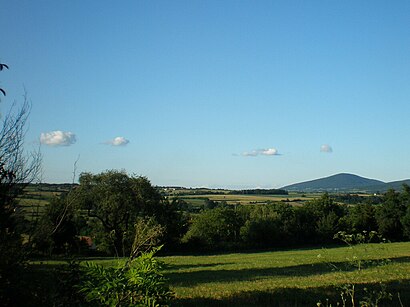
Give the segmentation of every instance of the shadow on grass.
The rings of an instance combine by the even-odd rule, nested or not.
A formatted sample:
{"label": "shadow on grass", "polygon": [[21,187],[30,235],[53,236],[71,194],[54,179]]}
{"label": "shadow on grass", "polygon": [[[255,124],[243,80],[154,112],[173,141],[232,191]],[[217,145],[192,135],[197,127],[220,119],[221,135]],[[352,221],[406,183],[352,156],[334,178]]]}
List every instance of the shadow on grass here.
{"label": "shadow on grass", "polygon": [[165,273],[166,277],[170,280],[172,284],[177,284],[180,286],[192,286],[203,283],[218,282],[250,281],[269,276],[307,276],[326,273],[332,271],[328,265],[324,263],[319,264],[272,268],[255,268],[231,270],[226,270],[222,269],[214,270],[209,269],[205,270],[186,272],[177,272]]}
{"label": "shadow on grass", "polygon": [[[206,298],[177,298],[173,303],[174,306],[316,306],[319,301],[326,305],[326,301],[333,306],[338,302],[342,303],[340,297],[341,289],[336,287],[320,287],[307,289],[289,288],[277,289],[270,291],[245,291],[239,292],[229,297],[220,299]],[[386,299],[379,304],[379,306],[410,306],[410,280],[405,280],[400,282],[393,282],[386,285],[386,290],[392,294],[392,300]],[[380,284],[367,284],[365,285],[356,286],[356,301],[358,302],[363,299],[366,294],[363,289],[366,288],[377,291],[381,289]],[[400,295],[401,305],[398,296],[398,292]]]}
{"label": "shadow on grass", "polygon": [[404,257],[391,258],[389,259],[393,262],[402,263],[410,262],[410,256],[402,256]]}
{"label": "shadow on grass", "polygon": [[[173,272],[165,273],[166,277],[170,280],[172,284],[185,287],[194,286],[202,283],[221,282],[250,281],[260,279],[269,276],[295,276],[304,277],[329,273],[337,271],[341,271],[345,272],[357,270],[357,267],[353,266],[352,262],[345,262],[331,263],[325,262],[285,267],[269,268],[255,268],[231,270],[218,269],[214,270],[210,269],[187,272]],[[195,266],[186,265],[170,266],[168,267],[172,269],[184,269],[205,267],[209,267],[227,264],[225,263],[217,263],[215,264],[203,264]],[[390,259],[393,262],[403,263],[410,262],[410,257],[399,257]],[[378,261],[369,261],[361,265],[365,268],[381,265]]]}
{"label": "shadow on grass", "polygon": [[235,264],[233,263],[225,262],[221,262],[219,263],[214,263],[196,264],[180,264],[176,265],[172,264],[166,264],[166,268],[172,270],[183,270],[196,268],[209,267],[223,266]]}

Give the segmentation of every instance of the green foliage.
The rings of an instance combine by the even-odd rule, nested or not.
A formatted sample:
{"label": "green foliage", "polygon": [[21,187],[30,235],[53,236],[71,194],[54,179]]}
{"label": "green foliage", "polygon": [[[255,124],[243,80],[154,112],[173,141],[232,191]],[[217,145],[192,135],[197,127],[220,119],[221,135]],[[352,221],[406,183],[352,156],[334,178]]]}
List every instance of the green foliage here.
{"label": "green foliage", "polygon": [[164,264],[153,256],[160,249],[157,248],[152,251],[144,254],[134,259],[127,265],[116,268],[110,267],[105,267],[92,263],[87,263],[82,270],[82,275],[79,287],[79,292],[85,296],[85,300],[94,305],[117,306],[167,306],[174,295],[165,284],[166,280],[161,272]]}
{"label": "green foliage", "polygon": [[155,218],[157,222],[171,230],[172,220],[176,222],[179,216],[175,213],[175,208],[165,201],[157,189],[153,187],[147,178],[141,177],[128,176],[125,172],[111,170],[95,175],[88,173],[84,173],[80,175],[80,184],[70,195],[75,201],[81,209],[87,212],[89,219],[89,224],[92,229],[98,248],[112,254],[125,256],[130,253],[135,233],[134,225],[138,217],[143,217],[147,216]]}
{"label": "green foliage", "polygon": [[346,214],[346,209],[340,205],[334,202],[332,198],[325,192],[320,198],[309,202],[306,206],[306,210],[308,210],[314,218],[313,220],[316,221],[316,236],[320,242],[328,242],[332,240],[334,234],[341,229],[340,218]]}
{"label": "green foliage", "polygon": [[378,209],[376,213],[376,217],[378,226],[378,231],[385,237],[391,240],[399,240],[403,238],[403,226],[401,223],[401,217],[405,215],[406,211],[406,206],[403,202],[400,193],[396,192],[393,190],[389,190],[384,197],[384,202]]}
{"label": "green foliage", "polygon": [[132,247],[132,251],[130,257],[131,261],[140,254],[150,251],[153,247],[158,246],[159,241],[164,232],[164,228],[160,225],[152,218],[138,218],[135,224],[135,235]]}
{"label": "green foliage", "polygon": [[195,218],[189,230],[183,239],[186,242],[193,244],[197,244],[207,249],[212,249],[232,246],[233,243],[238,242],[240,229],[243,223],[234,209],[227,207],[219,207],[212,210],[205,210]]}
{"label": "green foliage", "polygon": [[47,255],[69,253],[75,252],[79,246],[79,241],[77,237],[78,231],[78,220],[82,218],[77,215],[73,207],[67,204],[68,200],[64,194],[59,197],[54,197],[46,208],[44,213],[38,221],[35,221],[35,227],[33,235],[31,239],[32,246],[37,252],[41,252]]}
{"label": "green foliage", "polygon": [[371,204],[359,204],[350,208],[348,219],[350,224],[353,232],[369,231],[373,230],[378,229],[376,217],[375,218],[376,212],[376,207]]}
{"label": "green foliage", "polygon": [[401,222],[403,226],[403,233],[405,237],[405,238],[410,239],[410,205],[409,205],[406,210],[406,211],[405,215],[401,218]]}
{"label": "green foliage", "polygon": [[249,218],[241,228],[240,231],[241,237],[246,245],[256,247],[260,247],[273,246],[278,243],[281,234],[280,223],[280,216],[276,209],[276,207],[271,205],[267,206],[256,206],[251,210]]}

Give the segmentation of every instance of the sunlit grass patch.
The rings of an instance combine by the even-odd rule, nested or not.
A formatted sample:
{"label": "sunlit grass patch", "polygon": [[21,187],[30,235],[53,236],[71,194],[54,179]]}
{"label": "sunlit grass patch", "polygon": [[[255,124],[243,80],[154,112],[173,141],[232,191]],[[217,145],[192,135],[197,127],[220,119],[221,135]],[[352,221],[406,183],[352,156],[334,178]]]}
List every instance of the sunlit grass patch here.
{"label": "sunlit grass patch", "polygon": [[[388,244],[366,244],[353,248],[345,247],[341,248],[304,250],[230,254],[203,256],[184,256],[164,257],[163,260],[169,265],[166,274],[170,281],[172,289],[176,293],[179,303],[183,305],[222,305],[230,303],[249,305],[287,301],[299,304],[303,306],[308,298],[312,304],[316,303],[324,293],[328,293],[329,297],[338,295],[338,287],[346,283],[367,284],[376,284],[381,283],[392,284],[394,289],[402,289],[404,284],[410,286],[410,243],[392,243]],[[351,260],[355,255],[370,263],[360,271],[351,266]],[[370,260],[378,264],[380,259],[392,259],[379,265],[372,265]],[[402,293],[401,297],[408,297],[407,293]]]}

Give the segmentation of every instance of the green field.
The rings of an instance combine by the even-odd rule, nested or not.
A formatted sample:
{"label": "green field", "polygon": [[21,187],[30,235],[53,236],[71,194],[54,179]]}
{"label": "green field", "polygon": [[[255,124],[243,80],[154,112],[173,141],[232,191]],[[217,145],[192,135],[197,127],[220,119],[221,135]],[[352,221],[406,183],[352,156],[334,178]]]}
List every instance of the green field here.
{"label": "green field", "polygon": [[[397,294],[399,293],[403,302],[410,304],[410,243],[390,243],[388,244],[367,244],[352,248],[346,247],[342,248],[299,250],[269,252],[228,254],[205,256],[175,256],[162,258],[167,265],[166,274],[175,293],[177,306],[262,306],[267,305],[290,306],[315,306],[319,300],[324,301],[328,298],[335,303],[339,298],[339,286],[353,283],[379,289],[381,282],[387,285],[387,290],[393,294],[398,303]],[[351,266],[353,257],[363,260],[364,269],[359,270]],[[391,259],[380,264],[376,259]],[[374,261],[369,265],[369,260]]]}
{"label": "green field", "polygon": [[[368,244],[359,245],[352,248],[344,247],[321,249],[301,249],[295,250],[191,256],[171,256],[159,257],[165,264],[165,274],[176,297],[172,306],[315,306],[318,301],[325,302],[327,298],[334,307],[340,299],[341,286],[348,284],[356,284],[357,302],[361,298],[364,287],[377,292],[381,290],[381,282],[393,296],[393,300],[378,306],[399,306],[398,293],[404,306],[410,306],[410,242],[404,243]],[[85,259],[106,266],[114,266],[121,264],[123,260],[108,258],[104,259]],[[58,261],[35,261],[34,266],[42,269],[51,268],[64,262]],[[356,268],[354,259],[361,259],[361,271]]]}
{"label": "green field", "polygon": [[320,197],[320,194],[309,194],[305,195],[301,194],[292,193],[288,195],[250,195],[228,194],[209,194],[191,195],[187,195],[177,196],[181,199],[194,206],[198,206],[203,205],[206,199],[219,202],[226,202],[227,204],[234,205],[238,204],[242,205],[257,204],[266,204],[270,202],[286,202],[292,205],[302,205],[305,201],[311,200],[315,198]]}
{"label": "green field", "polygon": [[46,207],[50,202],[52,198],[57,197],[62,193],[68,192],[71,188],[70,184],[47,184],[43,185],[39,184],[28,185],[24,190],[24,193],[17,198],[17,201],[26,219],[31,220],[39,217],[43,214]]}

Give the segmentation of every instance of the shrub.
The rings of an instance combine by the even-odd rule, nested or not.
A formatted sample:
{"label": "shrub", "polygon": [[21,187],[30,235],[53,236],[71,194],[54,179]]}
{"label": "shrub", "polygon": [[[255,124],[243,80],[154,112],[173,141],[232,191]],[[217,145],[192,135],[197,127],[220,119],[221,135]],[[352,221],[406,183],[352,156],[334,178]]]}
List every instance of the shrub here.
{"label": "shrub", "polygon": [[117,268],[109,267],[105,267],[92,263],[88,263],[82,269],[82,277],[78,287],[80,292],[85,296],[85,300],[94,305],[117,306],[167,306],[173,295],[165,283],[166,280],[161,271],[163,263],[154,257],[154,254],[161,248],[157,248],[148,253],[144,253],[125,265]]}

